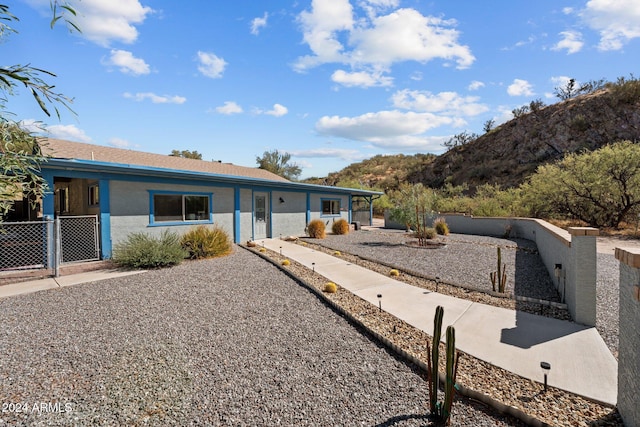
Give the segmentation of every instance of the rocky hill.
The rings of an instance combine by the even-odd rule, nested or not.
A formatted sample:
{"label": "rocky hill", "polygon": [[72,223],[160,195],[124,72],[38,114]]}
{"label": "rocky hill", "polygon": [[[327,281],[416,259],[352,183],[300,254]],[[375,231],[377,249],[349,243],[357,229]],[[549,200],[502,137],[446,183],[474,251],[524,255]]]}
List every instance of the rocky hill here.
{"label": "rocky hill", "polygon": [[640,80],[634,79],[626,81],[608,84],[602,89],[541,108],[534,108],[529,112],[521,115],[468,143],[454,147],[440,156],[425,155],[405,156],[377,156],[371,159],[351,165],[339,172],[331,174],[322,182],[331,185],[353,178],[364,178],[363,184],[384,189],[392,189],[400,182],[422,183],[430,187],[439,188],[448,180],[455,185],[467,183],[471,189],[486,183],[497,183],[505,188],[519,185],[542,164],[561,159],[565,154],[585,150],[593,150],[612,142],[623,140],[640,141]]}

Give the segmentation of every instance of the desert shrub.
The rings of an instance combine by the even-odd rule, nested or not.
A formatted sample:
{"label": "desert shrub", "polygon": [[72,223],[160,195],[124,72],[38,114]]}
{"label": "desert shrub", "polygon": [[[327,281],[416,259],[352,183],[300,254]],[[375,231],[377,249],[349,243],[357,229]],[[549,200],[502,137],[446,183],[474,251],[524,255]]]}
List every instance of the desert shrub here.
{"label": "desert shrub", "polygon": [[435,230],[437,234],[442,235],[448,235],[450,231],[449,230],[448,224],[446,222],[445,218],[441,217],[439,217],[434,220],[433,225]]}
{"label": "desert shrub", "polygon": [[329,282],[325,284],[324,288],[324,292],[329,293],[335,293],[337,290],[337,286],[336,284],[332,282]]}
{"label": "desert shrub", "polygon": [[341,218],[336,221],[333,222],[332,227],[332,232],[337,235],[341,235],[348,234],[349,232],[349,224],[345,219]]}
{"label": "desert shrub", "polygon": [[326,228],[325,224],[322,220],[316,219],[309,222],[307,226],[307,234],[312,238],[324,239],[326,234]]}
{"label": "desert shrub", "polygon": [[421,229],[418,231],[414,232],[414,237],[418,238],[419,239],[432,239],[436,237],[436,230],[433,228],[428,227],[426,228]]}
{"label": "desert shrub", "polygon": [[181,237],[181,245],[188,253],[188,257],[192,259],[199,259],[208,258],[226,255],[230,253],[232,249],[232,243],[227,233],[221,228],[217,226],[210,228],[202,224],[191,229]]}
{"label": "desert shrub", "polygon": [[181,245],[179,235],[173,232],[166,230],[159,236],[153,236],[147,233],[133,233],[128,236],[126,241],[116,245],[114,248],[112,259],[118,265],[135,268],[160,268],[179,264],[188,255]]}

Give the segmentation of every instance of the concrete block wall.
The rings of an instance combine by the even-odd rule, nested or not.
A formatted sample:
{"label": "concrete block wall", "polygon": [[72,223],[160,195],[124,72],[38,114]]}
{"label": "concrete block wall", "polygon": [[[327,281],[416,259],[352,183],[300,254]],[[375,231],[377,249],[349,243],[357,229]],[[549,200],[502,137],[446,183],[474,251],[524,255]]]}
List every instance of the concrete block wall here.
{"label": "concrete block wall", "polygon": [[[596,228],[576,227],[565,230],[539,219],[525,218],[507,218],[475,217],[463,214],[439,214],[433,216],[444,217],[452,233],[522,238],[534,241],[537,245],[540,256],[556,288],[567,304],[570,313],[576,322],[589,326],[596,326],[596,292],[597,266],[596,237],[599,233]],[[390,228],[404,228],[402,227],[389,221]],[[556,266],[562,267],[556,272]],[[385,215],[385,221],[389,216]]]}
{"label": "concrete block wall", "polygon": [[620,261],[619,317],[619,345],[618,368],[618,409],[626,426],[640,426],[640,398],[638,392],[638,388],[640,384],[640,249],[616,248],[615,257]]}

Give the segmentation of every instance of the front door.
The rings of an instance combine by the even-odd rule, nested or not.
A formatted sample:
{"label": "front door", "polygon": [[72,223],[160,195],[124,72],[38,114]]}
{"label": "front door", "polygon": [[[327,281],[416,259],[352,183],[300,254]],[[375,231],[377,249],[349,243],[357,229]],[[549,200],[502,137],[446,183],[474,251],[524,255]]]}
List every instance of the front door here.
{"label": "front door", "polygon": [[254,240],[268,238],[269,236],[269,204],[268,193],[262,193],[256,192],[254,195],[254,210],[253,214],[254,218]]}

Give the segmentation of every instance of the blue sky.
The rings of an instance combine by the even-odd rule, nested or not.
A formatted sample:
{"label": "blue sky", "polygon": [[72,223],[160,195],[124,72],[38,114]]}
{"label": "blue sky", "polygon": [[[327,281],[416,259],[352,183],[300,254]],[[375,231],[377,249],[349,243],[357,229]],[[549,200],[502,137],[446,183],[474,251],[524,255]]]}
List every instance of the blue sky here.
{"label": "blue sky", "polygon": [[3,65],[27,64],[57,73],[47,81],[73,100],[74,115],[63,109],[61,119],[45,116],[24,89],[10,98],[6,108],[27,124],[44,122],[51,137],[164,154],[174,149],[199,151],[204,158],[253,167],[264,151],[276,150],[292,153],[292,161],[303,168],[302,177],[321,176],[377,154],[443,153],[443,141],[462,131],[482,133],[483,124],[491,119],[500,124],[512,117],[512,110],[538,98],[548,104],[557,102],[553,91],[572,77],[579,82],[638,74],[640,51],[640,4],[637,0],[435,1],[395,0],[273,0],[267,1],[71,0],[79,15],[74,20],[83,33],[72,33],[62,24],[51,30],[49,0],[20,0],[12,2],[10,11],[21,19],[13,25],[19,33],[6,36],[1,48]]}

